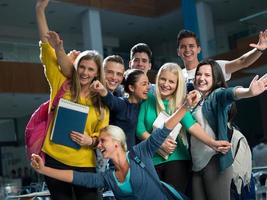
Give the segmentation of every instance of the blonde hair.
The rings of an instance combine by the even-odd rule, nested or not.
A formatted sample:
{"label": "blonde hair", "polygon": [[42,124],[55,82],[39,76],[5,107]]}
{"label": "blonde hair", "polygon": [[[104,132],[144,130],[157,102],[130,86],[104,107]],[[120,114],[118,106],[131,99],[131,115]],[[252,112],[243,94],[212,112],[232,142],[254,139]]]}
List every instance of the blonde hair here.
{"label": "blonde hair", "polygon": [[[94,79],[99,80],[105,87],[104,74],[104,73],[102,65],[103,60],[102,57],[97,51],[93,50],[87,50],[79,54],[74,63],[74,67],[75,69],[73,72],[71,89],[72,99],[74,102],[78,102],[80,97],[81,87],[79,77],[77,73],[77,70],[81,61],[84,60],[90,60],[94,61],[97,66],[97,75]],[[92,92],[89,88],[90,94],[89,92],[88,98],[90,98],[95,108],[99,115],[99,120],[100,120],[104,119],[105,113],[104,105],[102,102],[101,98],[98,93]]]}
{"label": "blonde hair", "polygon": [[105,127],[106,128],[101,129],[100,133],[104,132],[111,136],[113,140],[115,140],[119,142],[120,142],[121,146],[126,153],[127,149],[126,136],[124,132],[120,127],[113,125],[109,125]]}
{"label": "blonde hair", "polygon": [[174,63],[164,63],[166,64],[162,65],[158,72],[156,79],[156,90],[155,92],[156,94],[157,105],[157,109],[158,115],[161,111],[165,111],[165,109],[162,98],[161,97],[159,89],[159,79],[161,75],[164,71],[168,71],[172,73],[177,76],[177,84],[176,88],[174,92],[169,100],[169,111],[168,109],[169,114],[171,114],[181,105],[184,100],[186,95],[185,80],[182,73],[182,70],[178,64]]}

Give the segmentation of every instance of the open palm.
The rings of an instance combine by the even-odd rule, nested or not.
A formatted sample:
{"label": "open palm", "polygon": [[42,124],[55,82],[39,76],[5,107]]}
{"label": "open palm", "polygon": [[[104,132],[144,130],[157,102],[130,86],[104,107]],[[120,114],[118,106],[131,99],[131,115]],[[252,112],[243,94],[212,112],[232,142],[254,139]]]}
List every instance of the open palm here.
{"label": "open palm", "polygon": [[249,89],[252,96],[256,96],[262,93],[267,90],[267,74],[266,74],[259,79],[259,76],[258,75],[254,77],[250,84]]}
{"label": "open palm", "polygon": [[251,45],[250,43],[250,46],[256,48],[260,50],[265,50],[267,47],[267,28],[265,31],[261,31],[259,35],[259,40],[257,44],[252,43]]}

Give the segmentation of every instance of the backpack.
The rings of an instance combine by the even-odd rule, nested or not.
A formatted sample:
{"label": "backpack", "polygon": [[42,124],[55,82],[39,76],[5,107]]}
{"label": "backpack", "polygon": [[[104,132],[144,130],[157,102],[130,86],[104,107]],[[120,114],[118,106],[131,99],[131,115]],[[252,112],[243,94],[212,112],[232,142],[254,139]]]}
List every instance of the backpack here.
{"label": "backpack", "polygon": [[53,118],[55,109],[57,106],[60,98],[64,95],[66,88],[68,84],[68,81],[65,81],[60,88],[55,97],[52,103],[51,109],[49,111],[50,100],[47,101],[41,104],[35,111],[31,116],[30,119],[27,124],[25,130],[25,146],[27,158],[30,160],[33,153],[37,154],[41,156],[44,161],[45,159],[44,154],[41,150],[47,133],[47,130]]}
{"label": "backpack", "polygon": [[231,199],[235,199],[250,200],[255,199],[255,191],[254,187],[255,185],[254,180],[252,176],[252,156],[250,148],[248,143],[245,137],[238,129],[234,128],[233,127],[232,139],[231,137],[232,149],[232,155],[234,155],[234,162],[232,163],[233,171],[233,176],[231,186]]}

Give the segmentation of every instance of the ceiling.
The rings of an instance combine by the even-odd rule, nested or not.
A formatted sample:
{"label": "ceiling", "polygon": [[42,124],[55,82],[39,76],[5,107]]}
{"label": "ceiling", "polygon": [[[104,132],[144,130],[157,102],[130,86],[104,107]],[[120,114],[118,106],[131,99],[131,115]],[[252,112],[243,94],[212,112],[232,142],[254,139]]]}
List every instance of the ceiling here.
{"label": "ceiling", "polygon": [[[172,8],[169,12],[153,17],[144,17],[144,15],[138,16],[132,14],[124,14],[129,12],[119,13],[107,8],[100,10],[102,34],[104,38],[119,38],[119,48],[115,49],[119,52],[129,52],[130,47],[137,42],[146,42],[152,47],[157,44],[173,38],[174,43],[178,32],[183,27],[181,10],[178,8]],[[34,9],[36,0],[0,0],[0,46],[1,42],[24,43],[36,45],[38,41],[38,37],[35,19],[35,14]],[[87,10],[87,6],[75,5],[51,0],[47,12],[47,16],[50,27],[50,29],[58,32],[64,37],[72,36],[75,41],[74,47],[82,48],[82,39],[81,16],[83,12]],[[230,23],[234,21],[238,23],[239,19],[267,10],[267,0],[203,0],[211,6],[214,17],[214,21],[217,25],[222,24]],[[48,94],[37,94],[33,95],[27,94],[2,94],[0,96],[0,118],[6,118],[19,117],[30,114],[41,103],[48,98]],[[263,26],[267,27],[267,19],[265,14],[261,16],[257,16],[244,22],[249,26]],[[124,0],[125,4],[132,2],[131,0]],[[71,0],[73,2],[81,2],[82,0],[77,1]]]}

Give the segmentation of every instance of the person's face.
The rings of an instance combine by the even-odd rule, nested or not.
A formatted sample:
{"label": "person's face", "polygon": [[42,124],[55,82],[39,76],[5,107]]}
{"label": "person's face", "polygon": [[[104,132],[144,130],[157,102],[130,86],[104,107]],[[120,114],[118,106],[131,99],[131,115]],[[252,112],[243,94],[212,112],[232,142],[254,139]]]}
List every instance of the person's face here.
{"label": "person's face", "polygon": [[131,85],[129,86],[131,91],[132,91],[132,93],[137,99],[142,100],[147,99],[147,97],[149,89],[149,81],[147,76],[143,74],[141,75],[140,76],[137,81],[134,85]]}
{"label": "person's face", "polygon": [[197,55],[199,54],[201,49],[200,48],[197,44],[196,39],[192,37],[187,37],[189,38],[184,38],[181,40],[178,48],[177,51],[178,57],[179,55],[185,64],[187,63],[194,62],[198,61]]}
{"label": "person's face", "polygon": [[85,59],[80,62],[80,63],[77,70],[77,73],[79,77],[80,83],[82,87],[87,86],[89,86],[94,78],[97,77],[98,73],[98,68],[96,64],[93,60],[85,60]]}
{"label": "person's face", "polygon": [[143,71],[144,71],[145,75],[151,68],[151,64],[148,56],[147,53],[143,52],[138,52],[136,53],[135,53],[132,59],[129,63],[129,67],[132,69],[139,69]]}
{"label": "person's face", "polygon": [[107,61],[105,68],[104,73],[105,71],[105,77],[107,88],[109,91],[113,92],[121,83],[123,79],[124,67],[125,66],[121,64],[116,62],[109,61],[108,63]]}
{"label": "person's face", "polygon": [[176,90],[178,81],[178,77],[173,73],[169,71],[165,70],[166,71],[162,71],[161,75],[159,77],[158,82],[158,86],[160,94],[162,99],[167,99],[173,95]]}
{"label": "person's face", "polygon": [[105,159],[112,158],[115,150],[116,149],[115,145],[119,145],[117,144],[118,142],[114,140],[113,140],[111,136],[107,133],[105,132],[101,132],[100,136],[99,137],[99,142],[97,146],[98,149],[100,150],[102,154]]}
{"label": "person's face", "polygon": [[200,92],[204,94],[208,94],[211,91],[213,83],[212,69],[210,65],[204,65],[200,67],[195,76],[195,88],[200,91]]}

